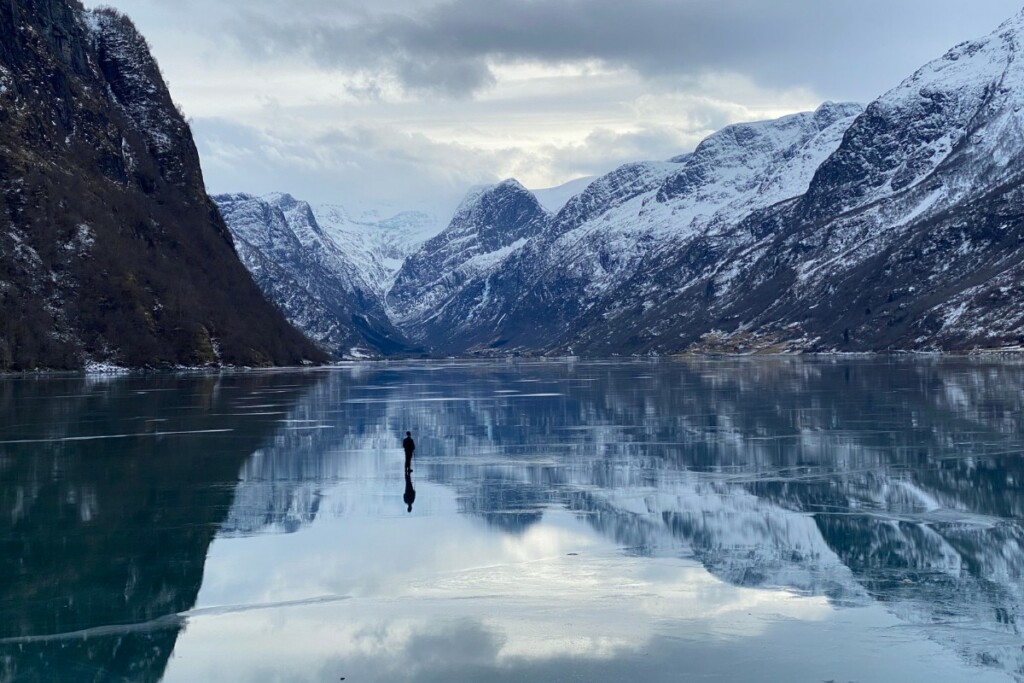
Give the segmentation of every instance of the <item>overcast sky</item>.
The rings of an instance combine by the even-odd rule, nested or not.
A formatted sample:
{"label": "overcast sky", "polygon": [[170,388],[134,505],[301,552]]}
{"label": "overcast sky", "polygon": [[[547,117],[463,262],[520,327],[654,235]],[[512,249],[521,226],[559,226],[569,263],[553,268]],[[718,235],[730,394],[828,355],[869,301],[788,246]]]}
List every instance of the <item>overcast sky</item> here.
{"label": "overcast sky", "polygon": [[210,191],[287,192],[313,201],[402,207],[452,205],[472,186],[515,177],[532,189],[552,186],[580,176],[604,173],[627,161],[668,158],[692,149],[704,136],[729,123],[768,118],[810,109],[827,100],[868,102],[956,43],[983,35],[1022,8],[1020,0],[106,0],[86,3],[112,5],[131,16],[148,39],[176,98],[191,118]]}

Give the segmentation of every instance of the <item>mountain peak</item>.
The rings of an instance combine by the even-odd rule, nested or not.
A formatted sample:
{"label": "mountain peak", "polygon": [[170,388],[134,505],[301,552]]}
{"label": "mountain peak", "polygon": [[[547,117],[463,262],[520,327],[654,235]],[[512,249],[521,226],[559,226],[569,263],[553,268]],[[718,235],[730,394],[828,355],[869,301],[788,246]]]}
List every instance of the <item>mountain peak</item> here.
{"label": "mountain peak", "polygon": [[[466,197],[458,209],[449,225],[441,235],[461,230],[468,225],[480,226],[519,223],[524,219],[528,222],[533,220],[538,215],[546,215],[546,212],[535,195],[516,180],[511,178],[494,185],[480,188]],[[511,214],[522,214],[517,217]]]}
{"label": "mountain peak", "polygon": [[944,55],[922,67],[896,87],[875,100],[849,130],[847,143],[819,169],[804,202],[806,218],[816,217],[813,207],[824,208],[826,196],[831,203],[827,211],[848,212],[913,188],[956,155],[972,158],[975,174],[999,176],[1024,145],[1024,63],[1017,58],[1024,22],[1023,11],[983,38],[959,44]]}
{"label": "mountain peak", "polygon": [[[445,230],[425,243],[419,251],[408,259],[402,267],[388,296],[388,303],[396,318],[412,326],[412,337],[423,336],[420,325],[440,325],[463,324],[472,317],[472,311],[485,302],[483,282],[503,261],[519,251],[531,240],[544,232],[551,218],[535,195],[513,178],[494,185],[480,188],[468,195]],[[433,319],[442,302],[466,291],[473,291],[471,310],[462,312],[460,321],[444,321]]]}
{"label": "mountain peak", "polygon": [[529,192],[516,178],[508,178],[494,186],[494,191],[506,191]]}
{"label": "mountain peak", "polygon": [[[837,104],[827,101],[815,111],[789,115],[775,120],[733,124],[711,135],[700,143],[692,155],[681,162],[679,168],[665,183],[657,197],[659,202],[664,203],[685,198],[696,199],[709,192],[726,197],[718,188],[726,188],[729,193],[744,193],[758,187],[772,169],[784,168],[795,158],[802,157],[809,147],[818,147],[819,137],[838,123],[845,122],[863,111],[861,105],[850,103]],[[801,182],[791,186],[789,196],[773,196],[776,202],[801,193],[807,188]],[[839,140],[832,140],[836,143],[827,152],[833,151]]]}
{"label": "mountain peak", "polygon": [[858,103],[850,102],[837,103],[830,101],[826,101],[819,106],[814,112],[814,118],[821,128],[826,127],[837,121],[854,116],[858,115],[864,111],[864,106]]}

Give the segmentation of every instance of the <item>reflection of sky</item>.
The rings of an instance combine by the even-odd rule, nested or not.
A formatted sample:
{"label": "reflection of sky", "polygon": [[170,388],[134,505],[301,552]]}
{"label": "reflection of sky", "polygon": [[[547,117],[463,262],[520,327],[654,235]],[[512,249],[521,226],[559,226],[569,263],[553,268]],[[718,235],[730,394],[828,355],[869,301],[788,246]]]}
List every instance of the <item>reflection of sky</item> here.
{"label": "reflection of sky", "polygon": [[[1018,615],[1024,612],[1024,495],[1024,365],[919,361],[758,359],[711,362],[371,364],[305,373],[260,373],[188,378],[160,376],[83,384],[80,380],[17,381],[7,399],[0,449],[0,546],[27,550],[0,555],[1,681],[97,677],[155,680],[177,640],[168,680],[631,680],[906,681],[999,680],[999,670],[1024,670]],[[415,510],[406,513],[400,439],[408,427],[417,437]]]}
{"label": "reflection of sky", "polygon": [[[801,597],[790,592],[735,587],[714,578],[693,561],[629,556],[569,513],[554,510],[521,535],[500,534],[458,512],[452,491],[438,485],[419,484],[416,513],[409,517],[395,501],[402,480],[382,477],[371,486],[348,481],[326,495],[360,499],[370,507],[343,517],[323,516],[297,534],[220,539],[211,547],[198,608],[225,607],[224,613],[193,617],[178,643],[166,681],[211,680],[225,675],[238,680],[436,680],[471,680],[487,671],[487,680],[563,680],[560,676],[583,676],[564,680],[620,680],[625,671],[646,668],[649,680],[679,680],[680,673],[720,680],[826,680],[917,681],[1003,680],[995,675],[973,670],[877,608],[836,611],[821,597]],[[310,604],[232,613],[229,606],[262,605],[305,600]],[[390,492],[392,513],[376,514]]]}
{"label": "reflection of sky", "polygon": [[[295,533],[218,538],[211,546],[195,615],[180,637],[165,680],[350,680],[354,681],[509,680],[686,680],[931,681],[1006,680],[994,672],[978,671],[877,607],[838,610],[823,596],[801,596],[790,590],[745,588],[719,580],[693,559],[635,556],[580,517],[559,507],[547,508],[541,521],[518,533],[505,533],[461,512],[456,488],[435,481],[416,479],[417,498],[413,515],[404,511],[400,462],[372,447],[363,452],[346,450],[333,454],[344,461],[321,494],[321,514]],[[652,496],[615,488],[609,495],[624,509],[647,506]],[[687,498],[679,489],[654,496],[668,508]],[[467,457],[449,453],[443,459],[455,473],[470,465]],[[734,511],[757,503],[751,495],[730,501]],[[800,515],[793,516],[797,536],[803,533]],[[700,498],[705,507],[714,496]]]}

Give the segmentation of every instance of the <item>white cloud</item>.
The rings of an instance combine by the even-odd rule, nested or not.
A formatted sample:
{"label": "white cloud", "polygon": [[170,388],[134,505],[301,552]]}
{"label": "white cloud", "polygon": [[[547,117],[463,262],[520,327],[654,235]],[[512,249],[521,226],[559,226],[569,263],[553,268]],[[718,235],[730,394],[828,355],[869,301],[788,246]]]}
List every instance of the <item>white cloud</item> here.
{"label": "white cloud", "polygon": [[774,117],[815,107],[824,99],[867,99],[958,41],[985,33],[1018,8],[1018,0],[992,0],[983,5],[937,0],[923,13],[918,0],[735,2],[643,0],[627,4],[610,0],[497,0],[485,4],[474,0],[307,0],[299,4],[267,0],[177,0],[104,0],[131,14],[150,41],[176,96],[193,119],[207,180],[212,190],[285,191],[316,201],[343,201],[349,197],[438,205],[454,204],[468,187],[515,176],[530,187],[553,186],[577,176],[606,172],[625,161],[673,156],[692,149],[705,135],[729,123]]}

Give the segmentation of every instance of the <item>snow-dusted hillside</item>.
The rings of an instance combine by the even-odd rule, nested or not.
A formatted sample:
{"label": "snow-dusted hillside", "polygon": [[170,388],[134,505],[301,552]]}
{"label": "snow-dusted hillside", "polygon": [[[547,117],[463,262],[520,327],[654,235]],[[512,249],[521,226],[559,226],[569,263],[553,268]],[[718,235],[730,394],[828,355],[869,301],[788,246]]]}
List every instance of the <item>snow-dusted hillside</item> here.
{"label": "snow-dusted hillside", "polygon": [[342,249],[351,263],[362,273],[365,280],[380,300],[384,299],[405,259],[415,252],[422,244],[439,233],[443,227],[436,214],[417,211],[402,211],[380,219],[380,212],[364,213],[355,217],[343,206],[331,204],[312,206],[313,214],[319,225],[332,241]]}
{"label": "snow-dusted hillside", "polygon": [[335,355],[341,357],[366,357],[412,350],[401,332],[392,325],[382,306],[382,295],[386,292],[393,274],[393,263],[416,244],[417,232],[424,230],[423,221],[381,226],[353,223],[339,206],[317,209],[286,194],[273,194],[261,198],[243,194],[218,196],[214,198],[234,235],[239,255],[267,296],[279,305],[291,322]]}
{"label": "snow-dusted hillside", "polygon": [[675,249],[630,280],[619,283],[597,315],[562,341],[594,352],[626,346],[633,351],[675,352],[691,346],[729,350],[785,349],[800,350],[968,349],[1017,347],[1024,341],[1024,310],[1021,306],[1024,224],[1019,217],[1024,171],[1024,89],[1024,66],[1021,62],[1024,14],[1018,15],[984,39],[958,46],[870,105],[848,130],[837,150],[818,168],[805,195],[756,213],[720,234]]}
{"label": "snow-dusted hillside", "polygon": [[705,140],[694,152],[672,161],[630,164],[592,182],[582,193],[569,200],[540,236],[508,256],[478,288],[462,290],[444,309],[457,310],[470,325],[454,318],[437,327],[457,333],[444,340],[435,336],[426,341],[446,351],[548,348],[598,305],[611,305],[606,293],[633,276],[650,255],[677,248],[698,236],[721,233],[758,209],[804,193],[819,164],[838,147],[847,128],[862,109],[857,105],[828,103],[816,111],[772,121],[731,126]]}
{"label": "snow-dusted hillside", "polygon": [[386,299],[393,319],[419,341],[433,345],[438,337],[473,327],[482,308],[489,307],[488,278],[503,262],[541,234],[548,226],[550,217],[533,195],[515,180],[508,180],[495,186],[477,190],[467,197],[446,229],[428,242],[404,263]]}

